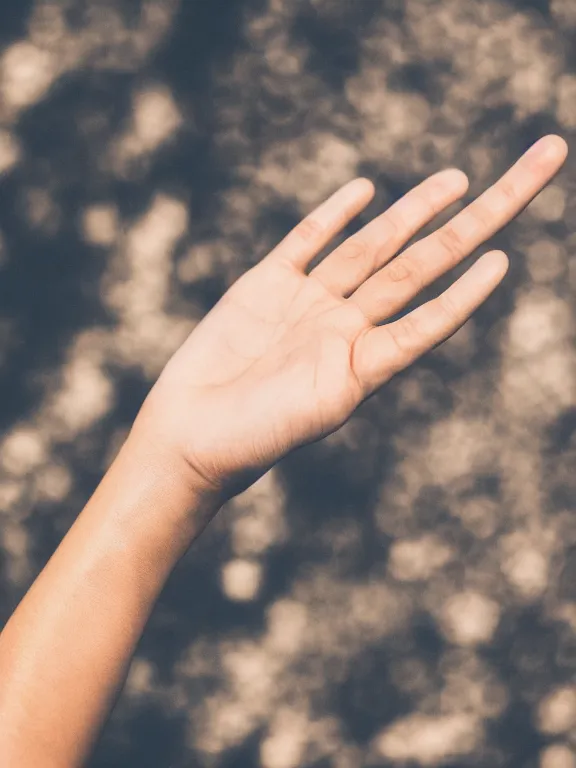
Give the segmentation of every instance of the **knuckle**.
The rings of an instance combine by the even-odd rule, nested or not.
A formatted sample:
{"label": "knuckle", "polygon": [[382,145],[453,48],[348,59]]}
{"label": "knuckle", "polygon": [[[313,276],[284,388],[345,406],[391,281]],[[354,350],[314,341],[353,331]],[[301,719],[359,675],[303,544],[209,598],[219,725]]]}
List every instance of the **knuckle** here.
{"label": "knuckle", "polygon": [[444,190],[437,185],[432,187],[431,188],[426,195],[424,192],[413,192],[413,201],[419,205],[421,214],[419,218],[424,221],[428,221],[435,217],[439,212],[440,214],[441,206],[437,200],[439,193]]}
{"label": "knuckle", "polygon": [[389,329],[390,336],[396,350],[402,357],[411,354],[420,335],[420,331],[414,318],[409,314],[400,320],[390,324]]}
{"label": "knuckle", "polygon": [[395,241],[398,237],[400,232],[408,229],[407,224],[403,215],[398,208],[394,212],[388,211],[382,214],[383,234],[385,240],[390,241],[390,240]]}
{"label": "knuckle", "polygon": [[324,228],[317,219],[311,216],[307,216],[294,228],[294,233],[305,242],[314,242],[320,239],[324,233]]}
{"label": "knuckle", "polygon": [[373,250],[364,240],[358,237],[351,237],[340,246],[340,257],[346,262],[362,262],[361,268],[363,272],[366,271],[365,261],[366,262],[374,259]]}
{"label": "knuckle", "polygon": [[366,243],[359,238],[352,237],[343,243],[341,249],[341,254],[344,259],[353,261],[365,257],[368,251]]}
{"label": "knuckle", "polygon": [[510,203],[516,205],[518,201],[518,195],[516,190],[514,186],[510,181],[503,179],[499,185],[500,193],[505,202]]}
{"label": "knuckle", "polygon": [[449,293],[445,293],[438,297],[439,306],[443,317],[448,321],[451,326],[459,323],[461,313],[458,307]]}
{"label": "knuckle", "polygon": [[480,231],[486,232],[494,228],[494,214],[488,209],[484,203],[478,200],[469,207],[468,214],[470,217],[471,221],[475,222],[479,227]]}
{"label": "knuckle", "polygon": [[465,245],[461,236],[455,229],[453,226],[447,226],[440,228],[437,233],[441,244],[452,259],[460,259],[461,255],[465,252]]}
{"label": "knuckle", "polygon": [[424,280],[420,268],[413,259],[400,256],[390,262],[386,269],[389,279],[393,282],[403,282],[409,285],[414,292],[420,292],[424,286]]}

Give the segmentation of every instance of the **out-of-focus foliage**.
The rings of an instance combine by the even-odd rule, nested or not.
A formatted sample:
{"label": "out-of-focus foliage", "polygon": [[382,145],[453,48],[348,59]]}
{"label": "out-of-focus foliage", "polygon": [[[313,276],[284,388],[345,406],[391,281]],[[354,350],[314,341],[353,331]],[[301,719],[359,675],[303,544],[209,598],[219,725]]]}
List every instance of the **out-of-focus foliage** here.
{"label": "out-of-focus foliage", "polygon": [[[234,279],[262,257],[301,217],[340,185],[359,173],[374,179],[379,193],[360,221],[366,221],[430,173],[455,164],[471,176],[471,197],[493,182],[533,140],[552,130],[571,140],[576,129],[576,4],[571,0],[245,0],[31,0],[2,3],[0,75],[0,613],[5,620],[75,518],[113,457],[152,382],[175,349]],[[346,426],[321,443],[296,452],[224,509],[171,576],[141,641],[123,693],[90,765],[95,768],[226,766],[276,768],[418,764],[426,766],[576,766],[576,442],[574,160],[570,158],[564,171],[494,243],[508,251],[513,265],[504,285],[461,331],[362,406]]]}

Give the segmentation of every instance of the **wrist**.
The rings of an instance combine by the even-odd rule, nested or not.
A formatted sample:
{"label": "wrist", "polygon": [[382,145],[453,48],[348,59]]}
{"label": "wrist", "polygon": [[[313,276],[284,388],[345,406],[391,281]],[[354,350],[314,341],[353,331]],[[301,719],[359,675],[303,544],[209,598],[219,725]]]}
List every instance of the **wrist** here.
{"label": "wrist", "polygon": [[110,506],[114,511],[115,522],[122,540],[146,550],[150,556],[160,555],[166,558],[168,567],[173,566],[216,514],[222,505],[218,498],[188,466],[184,458],[142,419],[137,419],[125,441],[105,476],[98,491],[109,494],[113,502]]}
{"label": "wrist", "polygon": [[[207,423],[202,400],[191,403],[182,402],[172,381],[163,374],[152,388],[142,406],[133,425],[130,435],[153,460],[168,467],[168,471],[177,476],[179,483],[189,488],[192,495],[204,505],[219,508],[228,501],[255,481],[261,472],[255,473],[234,464],[222,443],[212,436],[212,423]],[[210,450],[206,451],[206,445],[210,445]]]}

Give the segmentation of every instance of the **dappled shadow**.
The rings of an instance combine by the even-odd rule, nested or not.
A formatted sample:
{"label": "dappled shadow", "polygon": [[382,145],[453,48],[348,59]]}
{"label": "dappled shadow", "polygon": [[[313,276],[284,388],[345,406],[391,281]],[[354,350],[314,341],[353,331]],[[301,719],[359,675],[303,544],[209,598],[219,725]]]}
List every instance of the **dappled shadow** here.
{"label": "dappled shadow", "polygon": [[[521,2],[288,0],[89,2],[38,0],[3,4],[0,63],[0,619],[5,620],[54,550],[113,458],[153,381],[175,349],[236,278],[262,257],[308,210],[357,173],[376,182],[377,197],[347,232],[374,216],[424,177],[447,166],[459,166],[471,177],[470,199],[491,183],[541,134],[556,131],[570,140],[576,127],[575,6],[571,0]],[[91,767],[312,766],[406,765],[571,768],[576,765],[576,480],[576,394],[574,342],[574,162],[492,243],[512,257],[508,279],[461,330],[363,405],[346,426],[325,440],[295,452],[225,507],[172,573],[139,644],[124,690],[91,761]],[[429,298],[468,267],[469,260],[422,295]]]}

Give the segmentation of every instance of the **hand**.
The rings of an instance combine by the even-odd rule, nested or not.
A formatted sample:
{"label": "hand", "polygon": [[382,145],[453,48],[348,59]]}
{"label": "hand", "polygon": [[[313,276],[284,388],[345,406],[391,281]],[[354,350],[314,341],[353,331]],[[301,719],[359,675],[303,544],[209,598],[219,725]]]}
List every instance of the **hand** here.
{"label": "hand", "polygon": [[156,438],[173,446],[205,488],[228,498],[243,489],[293,448],[322,438],[340,427],[356,408],[395,374],[457,330],[502,280],[508,268],[507,256],[498,250],[486,254],[442,294],[394,322],[378,325],[398,312],[425,287],[460,261],[517,215],[557,172],[567,156],[567,145],[559,136],[548,136],[538,142],[493,186],[443,226],[396,256],[405,243],[439,212],[463,196],[469,186],[465,174],[453,168],[430,177],[347,240],[306,275],[307,264],[374,196],[373,184],[362,177],[349,182],[302,221],[274,250],[233,284],[167,364],[144,407]]}

